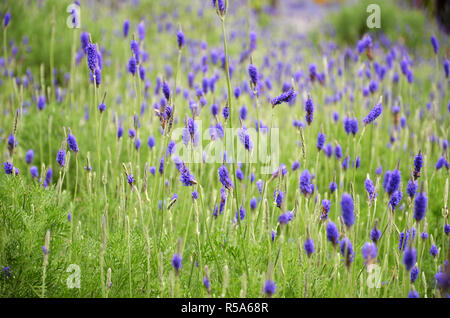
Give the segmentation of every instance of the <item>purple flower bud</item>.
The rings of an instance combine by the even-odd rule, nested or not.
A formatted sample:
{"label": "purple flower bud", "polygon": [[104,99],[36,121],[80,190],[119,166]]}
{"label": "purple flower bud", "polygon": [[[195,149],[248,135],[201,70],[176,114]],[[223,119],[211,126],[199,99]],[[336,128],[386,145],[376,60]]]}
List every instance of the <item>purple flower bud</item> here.
{"label": "purple flower bud", "polygon": [[342,215],[344,222],[344,223],[348,228],[351,227],[354,223],[355,218],[354,213],[354,206],[353,199],[349,194],[345,193],[342,196],[341,203]]}

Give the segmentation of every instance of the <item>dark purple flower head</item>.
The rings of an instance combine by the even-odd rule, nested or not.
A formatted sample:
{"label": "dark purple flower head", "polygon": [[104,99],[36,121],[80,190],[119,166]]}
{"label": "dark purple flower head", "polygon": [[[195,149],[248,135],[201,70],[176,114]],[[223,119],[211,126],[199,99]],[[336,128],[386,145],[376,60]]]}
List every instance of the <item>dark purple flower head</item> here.
{"label": "dark purple flower head", "polygon": [[365,258],[365,263],[366,265],[371,264],[376,260],[378,250],[376,244],[375,244],[371,242],[367,242],[363,245],[362,249],[362,253],[364,260]]}
{"label": "dark purple flower head", "polygon": [[181,175],[180,180],[183,184],[185,186],[192,186],[197,183],[194,176],[184,164],[183,164],[180,170]]}
{"label": "dark purple flower head", "polygon": [[17,140],[14,135],[15,134],[10,134],[8,138],[8,150],[9,150],[11,154],[12,152],[17,146]]}
{"label": "dark purple flower head", "polygon": [[97,68],[98,64],[98,54],[96,45],[92,43],[88,43],[86,47],[87,62],[89,70],[92,72]]}
{"label": "dark purple flower head", "polygon": [[322,220],[326,220],[328,218],[328,214],[330,210],[331,206],[331,202],[329,200],[325,199],[322,200],[321,214],[321,218]]}
{"label": "dark purple flower head", "polygon": [[162,88],[163,93],[167,101],[168,99],[169,101],[171,94],[171,92],[169,84],[165,81],[163,81]]}
{"label": "dark purple flower head", "polygon": [[62,167],[66,166],[65,165],[65,158],[66,154],[64,150],[59,150],[57,154],[56,159],[57,163]]}
{"label": "dark purple flower head", "polygon": [[127,37],[129,32],[130,24],[129,20],[125,20],[123,24],[123,36],[126,37]]}
{"label": "dark purple flower head", "polygon": [[329,188],[330,192],[333,193],[336,191],[337,187],[337,183],[333,181],[331,183],[330,181]]}
{"label": "dark purple flower head", "polygon": [[414,213],[414,217],[417,222],[421,221],[425,217],[427,206],[427,197],[425,193],[423,192],[419,192],[421,193],[418,193],[415,199]]}
{"label": "dark purple flower head", "polygon": [[128,132],[128,134],[131,139],[135,138],[136,134],[136,130],[132,128],[130,128]]}
{"label": "dark purple flower head", "polygon": [[4,162],[4,168],[5,174],[12,174],[14,168],[12,163],[8,161]]}
{"label": "dark purple flower head", "polygon": [[229,108],[230,107],[226,106],[222,109],[224,110],[222,111],[224,119],[227,120],[229,116]]}
{"label": "dark purple flower head", "polygon": [[129,72],[134,76],[136,74],[137,70],[137,62],[134,56],[131,56],[128,63],[128,72]]}
{"label": "dark purple flower head", "polygon": [[11,19],[11,15],[10,12],[7,12],[4,17],[3,23],[4,21],[4,27],[6,28],[9,24]]}
{"label": "dark purple flower head", "polygon": [[224,15],[226,11],[226,5],[225,0],[212,0],[212,4],[214,8],[216,8],[220,14],[220,15]]}
{"label": "dark purple flower head", "polygon": [[403,196],[402,191],[398,190],[397,191],[393,193],[391,197],[389,203],[390,208],[391,206],[392,211],[395,211],[396,208],[399,204],[402,199]]}
{"label": "dark purple flower head", "polygon": [[185,43],[185,38],[184,34],[180,29],[177,33],[177,41],[178,47],[180,50],[184,47]]}
{"label": "dark purple flower head", "polygon": [[135,181],[135,180],[132,174],[128,174],[127,177],[127,182],[131,187]]}
{"label": "dark purple flower head", "polygon": [[345,131],[347,134],[351,134],[356,135],[359,129],[358,126],[358,120],[355,118],[344,118],[343,122]]}
{"label": "dark purple flower head", "polygon": [[419,293],[415,290],[411,290],[408,294],[408,298],[419,298]]}
{"label": "dark purple flower head", "polygon": [[342,158],[343,154],[342,153],[342,149],[340,145],[338,143],[335,148],[335,156],[337,160],[338,158],[338,160]]}
{"label": "dark purple flower head", "polygon": [[450,224],[445,224],[444,227],[444,232],[447,236],[448,235],[450,234]]}
{"label": "dark purple flower head", "polygon": [[434,259],[437,255],[439,251],[436,245],[434,244],[433,243],[430,249],[430,253],[432,257],[433,255]]}
{"label": "dark purple flower head", "polygon": [[253,148],[253,144],[252,140],[251,140],[246,128],[244,127],[240,129],[239,128],[238,136],[241,142],[244,146],[247,151],[251,151]]}
{"label": "dark purple flower head", "polygon": [[284,92],[280,95],[276,97],[271,100],[271,103],[273,107],[282,103],[288,103],[292,101],[296,98],[297,94],[294,90],[291,89],[291,90]]}
{"label": "dark purple flower head", "polygon": [[248,74],[249,72],[250,79],[253,85],[256,86],[258,81],[258,72],[256,66],[255,66],[252,64],[250,64],[248,70]]}
{"label": "dark purple flower head", "polygon": [[312,184],[311,183],[311,176],[307,168],[302,173],[299,180],[299,187],[301,192],[306,196],[312,194],[314,189]]}
{"label": "dark purple flower head", "polygon": [[220,181],[224,187],[231,191],[233,188],[233,184],[230,177],[227,169],[225,165],[223,165],[218,169],[219,179]]}
{"label": "dark purple flower head", "polygon": [[267,280],[264,286],[264,293],[269,297],[270,297],[275,294],[276,290],[276,286],[275,282],[271,280]]}
{"label": "dark purple flower head", "polygon": [[[389,173],[389,175],[386,186],[386,192],[390,195],[391,195],[398,190],[401,180],[401,174],[399,170],[395,169],[395,170]],[[387,171],[386,173],[385,178],[386,180],[386,176],[388,173]]]}
{"label": "dark purple flower head", "polygon": [[30,172],[31,176],[33,179],[38,178],[39,174],[38,169],[36,166],[32,166],[30,169]]}
{"label": "dark purple flower head", "polygon": [[381,236],[381,231],[377,228],[377,224],[375,224],[374,228],[371,230],[370,235],[371,240],[376,244],[380,238]]}
{"label": "dark purple flower head", "polygon": [[240,117],[243,121],[244,120],[247,118],[247,107],[244,105],[243,105],[240,110]]}
{"label": "dark purple flower head", "polygon": [[417,257],[417,253],[415,249],[411,247],[410,247],[405,250],[403,258],[403,263],[405,266],[407,271],[410,271],[413,266],[415,265]]}
{"label": "dark purple flower head", "polygon": [[37,104],[38,110],[42,111],[45,107],[46,106],[46,102],[45,95],[40,95],[38,98]]}
{"label": "dark purple flower head", "polygon": [[420,176],[420,172],[423,165],[423,156],[421,152],[419,152],[415,157],[413,164],[414,164],[414,170],[413,174],[415,179],[416,179]]}
{"label": "dark purple flower head", "polygon": [[339,239],[339,235],[337,227],[332,221],[328,221],[326,229],[327,237],[328,241],[332,243],[335,247],[338,243]]}
{"label": "dark purple flower head", "polygon": [[434,53],[437,54],[438,54],[439,50],[439,44],[437,39],[433,34],[430,39],[433,49]]}
{"label": "dark purple flower head", "polygon": [[449,168],[449,164],[444,157],[445,156],[441,156],[437,161],[435,167],[436,170],[440,170],[443,166],[444,167],[448,169]]}
{"label": "dark purple flower head", "polygon": [[355,220],[354,211],[354,206],[353,199],[349,194],[345,193],[342,196],[341,203],[342,215],[344,223],[348,228],[352,226],[353,225]]}
{"label": "dark purple flower head", "polygon": [[409,197],[412,198],[414,197],[418,188],[418,183],[417,181],[409,180],[408,182],[406,191]]}
{"label": "dark purple flower head", "polygon": [[354,259],[354,254],[353,246],[349,238],[345,237],[340,242],[340,247],[341,253],[344,257],[345,262],[347,267],[349,267],[351,263]]}
{"label": "dark purple flower head", "polygon": [[279,190],[275,190],[274,195],[277,207],[280,208],[282,207],[282,205],[284,198],[284,192],[283,192]]}
{"label": "dark purple flower head", "polygon": [[253,211],[254,210],[257,208],[257,199],[253,197],[250,201],[250,207]]}
{"label": "dark purple flower head", "polygon": [[368,174],[364,184],[369,197],[369,201],[372,201],[376,196],[375,190],[375,186],[373,182],[369,177]]}
{"label": "dark purple flower head", "polygon": [[174,268],[177,274],[178,274],[180,269],[181,269],[182,265],[182,256],[179,254],[174,254],[171,261],[172,265]]}
{"label": "dark purple flower head", "polygon": [[293,212],[289,211],[287,211],[279,216],[278,221],[281,225],[286,225],[291,221],[294,216]]}
{"label": "dark purple flower head", "polygon": [[304,248],[306,253],[309,258],[315,250],[314,247],[314,242],[311,238],[307,238],[307,239],[304,244]]}
{"label": "dark purple flower head", "polygon": [[369,112],[367,116],[363,119],[364,124],[367,125],[371,123],[377,118],[381,115],[383,109],[381,101],[380,103],[376,104]]}
{"label": "dark purple flower head", "polygon": [[79,151],[78,144],[77,146],[77,141],[75,136],[69,132],[67,139],[67,143],[70,150],[76,153]]}
{"label": "dark purple flower head", "polygon": [[319,132],[317,141],[317,145],[316,146],[319,152],[322,149],[325,143],[326,138],[325,134],[324,134],[320,132]]}
{"label": "dark purple flower head", "polygon": [[300,168],[301,165],[299,161],[294,161],[296,162],[293,162],[291,169],[293,171],[298,170],[296,169]]}
{"label": "dark purple flower head", "polygon": [[314,104],[312,99],[309,95],[305,103],[305,110],[306,114],[305,117],[306,121],[308,124],[309,125],[313,122]]}
{"label": "dark purple flower head", "polygon": [[450,71],[450,61],[447,59],[443,61],[443,65],[445,76],[448,80],[449,77]]}

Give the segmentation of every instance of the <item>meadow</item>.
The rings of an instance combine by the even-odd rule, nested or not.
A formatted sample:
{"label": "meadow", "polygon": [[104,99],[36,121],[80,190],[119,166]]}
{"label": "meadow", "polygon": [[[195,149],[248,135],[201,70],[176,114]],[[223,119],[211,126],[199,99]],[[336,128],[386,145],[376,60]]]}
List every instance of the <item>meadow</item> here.
{"label": "meadow", "polygon": [[[0,297],[340,297],[344,298],[387,297],[449,297],[450,271],[450,227],[448,218],[450,97],[449,92],[449,37],[432,24],[424,32],[426,39],[411,49],[402,37],[391,38],[382,32],[361,34],[354,45],[339,43],[323,32],[310,37],[267,8],[263,13],[254,12],[246,1],[55,1],[0,1],[2,52],[0,59],[0,148],[3,154],[0,184]],[[266,26],[258,22],[262,15],[271,22]]]}

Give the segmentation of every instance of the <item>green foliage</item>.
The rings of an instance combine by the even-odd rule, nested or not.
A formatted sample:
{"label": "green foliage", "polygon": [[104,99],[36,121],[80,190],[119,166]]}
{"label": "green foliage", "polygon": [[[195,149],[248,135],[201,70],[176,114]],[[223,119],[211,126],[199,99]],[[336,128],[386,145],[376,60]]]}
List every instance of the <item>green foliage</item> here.
{"label": "green foliage", "polygon": [[[330,20],[336,31],[336,39],[339,43],[353,45],[366,33],[384,34],[394,41],[404,41],[406,45],[412,48],[416,48],[425,41],[429,43],[429,32],[425,27],[426,19],[423,13],[409,8],[405,8],[392,1],[382,0],[362,0],[351,6],[345,6],[337,13],[331,14]],[[368,29],[366,21],[370,14],[366,11],[369,4],[376,4],[380,6],[380,11],[381,28]]]}

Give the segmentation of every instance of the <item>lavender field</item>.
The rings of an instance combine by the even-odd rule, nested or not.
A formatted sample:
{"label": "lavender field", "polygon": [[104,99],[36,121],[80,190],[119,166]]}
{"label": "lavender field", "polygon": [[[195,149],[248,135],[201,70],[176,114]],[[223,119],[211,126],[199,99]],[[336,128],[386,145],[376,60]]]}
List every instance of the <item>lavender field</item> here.
{"label": "lavender field", "polygon": [[[167,298],[264,298],[448,298],[450,293],[449,154],[450,113],[449,32],[429,7],[415,8],[410,2],[372,1],[334,1],[150,0],[97,1],[89,0],[0,0],[2,51],[0,59],[0,145],[2,160],[0,183],[0,297]],[[371,2],[381,7],[381,26],[370,28],[367,7]]]}

